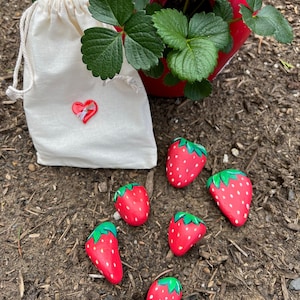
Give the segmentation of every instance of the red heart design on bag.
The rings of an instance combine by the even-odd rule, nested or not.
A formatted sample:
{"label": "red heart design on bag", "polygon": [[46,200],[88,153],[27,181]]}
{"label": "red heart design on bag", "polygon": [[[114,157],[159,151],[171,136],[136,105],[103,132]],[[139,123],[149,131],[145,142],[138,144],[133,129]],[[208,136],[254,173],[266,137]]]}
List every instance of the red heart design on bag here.
{"label": "red heart design on bag", "polygon": [[90,100],[86,100],[84,103],[78,102],[74,102],[72,105],[72,110],[75,115],[85,124],[91,117],[95,115],[98,110],[98,108],[97,104],[94,100],[88,99]]}

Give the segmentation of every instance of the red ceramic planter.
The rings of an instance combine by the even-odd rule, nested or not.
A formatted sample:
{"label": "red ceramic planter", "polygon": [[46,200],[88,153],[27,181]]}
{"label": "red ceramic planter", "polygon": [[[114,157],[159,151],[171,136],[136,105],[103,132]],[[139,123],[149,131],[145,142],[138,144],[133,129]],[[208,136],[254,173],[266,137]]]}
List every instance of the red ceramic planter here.
{"label": "red ceramic planter", "polygon": [[[167,64],[165,59],[161,59],[164,65],[164,70],[163,75],[159,78],[155,79],[147,76],[142,72],[139,73],[143,82],[146,90],[149,95],[160,97],[165,97],[169,98],[178,97],[182,97],[184,94],[184,88],[186,83],[183,81],[174,86],[166,86],[164,83],[164,78],[169,71]],[[233,39],[233,46],[230,52],[228,53],[219,52],[218,63],[213,73],[207,78],[211,81],[215,78],[230,61],[232,58],[241,47],[247,39],[251,32],[247,26],[241,21],[237,21],[230,24],[230,29],[231,35]],[[240,4],[247,4],[246,0],[229,0],[233,9],[234,19],[242,17],[239,12],[240,8]],[[154,0],[154,2],[159,2],[163,5],[167,0]],[[213,5],[214,0],[211,0]]]}

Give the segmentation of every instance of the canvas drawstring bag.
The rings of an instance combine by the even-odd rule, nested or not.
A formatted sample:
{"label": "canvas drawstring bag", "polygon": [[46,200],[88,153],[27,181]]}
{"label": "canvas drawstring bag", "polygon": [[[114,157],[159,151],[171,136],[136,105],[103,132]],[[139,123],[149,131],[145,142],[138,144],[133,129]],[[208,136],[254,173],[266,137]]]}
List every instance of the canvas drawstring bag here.
{"label": "canvas drawstring bag", "polygon": [[[142,82],[136,70],[131,67],[125,59],[120,73],[112,79],[104,81],[93,76],[82,61],[81,46],[81,38],[85,29],[97,26],[113,28],[95,20],[88,11],[88,0],[37,0],[22,15],[20,23],[20,49],[14,73],[13,84],[7,90],[7,95],[12,99],[22,98],[24,102],[24,109],[30,135],[37,153],[37,162],[43,165],[80,167],[85,168],[103,168],[148,169],[154,167],[157,162],[157,150],[153,132],[152,122],[148,99]],[[19,69],[24,58],[23,90],[17,90]]]}

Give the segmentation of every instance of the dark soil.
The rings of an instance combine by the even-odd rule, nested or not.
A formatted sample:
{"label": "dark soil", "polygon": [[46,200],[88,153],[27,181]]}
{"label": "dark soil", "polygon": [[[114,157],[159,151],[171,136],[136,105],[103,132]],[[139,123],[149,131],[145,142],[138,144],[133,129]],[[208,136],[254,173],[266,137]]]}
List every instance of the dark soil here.
{"label": "dark soil", "polygon": [[[300,277],[300,63],[299,58],[300,36],[300,1],[272,1],[287,16],[293,27],[296,36],[293,45],[280,45],[272,40],[251,36],[238,54],[214,82],[214,94],[199,103],[183,99],[150,99],[155,134],[158,147],[158,166],[152,170],[81,169],[64,167],[50,167],[37,165],[35,152],[28,130],[21,101],[13,103],[5,95],[5,90],[11,82],[19,45],[18,23],[22,12],[31,1],[1,0],[0,19],[0,76],[1,80],[0,109],[1,126],[0,133],[0,299],[43,299],[133,299],[137,300],[144,299],[151,282],[160,276],[176,276],[183,284],[183,299],[300,299],[299,292],[289,288],[290,280]],[[227,168],[236,168],[246,172],[253,182],[254,192],[249,219],[243,227],[235,228],[223,217],[205,187],[206,181],[211,174]],[[124,267],[124,278],[120,285],[114,286],[102,278],[85,253],[84,244],[91,231],[103,220],[113,221],[118,228],[120,252]],[[206,166],[198,178],[188,187],[180,190],[173,188],[168,184],[165,174],[165,162],[167,149],[172,139],[180,135],[205,146],[209,154]],[[151,193],[151,215],[146,224],[138,228],[130,227],[121,220],[115,221],[112,197],[118,188],[130,182],[139,182],[147,185]],[[200,217],[206,222],[208,229],[206,236],[183,257],[170,256],[167,238],[167,229],[170,218],[176,211],[188,211]],[[228,155],[228,162],[224,161],[224,155]],[[283,66],[286,61],[291,67]]]}

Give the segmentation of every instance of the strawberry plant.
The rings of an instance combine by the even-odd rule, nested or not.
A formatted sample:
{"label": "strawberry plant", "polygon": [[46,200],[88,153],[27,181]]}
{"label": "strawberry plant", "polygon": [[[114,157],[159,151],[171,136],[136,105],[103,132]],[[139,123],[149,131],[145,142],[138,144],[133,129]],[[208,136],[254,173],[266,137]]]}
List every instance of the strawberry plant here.
{"label": "strawberry plant", "polygon": [[127,60],[135,69],[140,70],[153,77],[159,77],[164,70],[161,58],[165,58],[170,71],[164,79],[167,85],[173,85],[181,81],[186,81],[184,92],[187,97],[194,100],[200,99],[210,94],[212,85],[208,79],[213,72],[218,60],[218,53],[231,51],[235,37],[231,36],[231,24],[241,22],[253,32],[262,36],[273,36],[279,43],[290,43],[293,39],[293,31],[288,22],[278,10],[270,5],[263,6],[262,0],[240,0],[240,16],[236,18],[233,12],[231,2],[237,2],[233,0],[208,0],[200,1],[178,0],[90,0],[89,10],[93,18],[101,22],[112,25],[112,28],[95,27],[86,29],[82,38],[82,59],[94,76],[98,76],[102,79],[112,78],[121,71],[124,53]]}
{"label": "strawberry plant", "polygon": [[117,232],[116,228],[114,224],[110,222],[103,222],[95,228],[88,238],[88,239],[85,245],[85,249],[87,254],[93,263],[97,268],[104,276],[107,280],[113,284],[118,284],[122,279],[123,275],[123,271],[121,259],[119,253],[117,236]]}
{"label": "strawberry plant", "polygon": [[239,170],[231,169],[227,169],[215,174],[208,179],[207,183],[207,187],[210,193],[223,214],[228,218],[231,224],[238,227],[244,225],[248,217],[251,203],[252,201],[252,184],[249,178],[244,173]]}
{"label": "strawberry plant", "polygon": [[124,221],[130,225],[135,226],[139,226],[143,224],[147,221],[149,215],[150,209],[150,205],[148,195],[146,190],[143,186],[136,183],[132,183],[124,186],[118,189],[114,196],[114,201],[115,207]]}
{"label": "strawberry plant", "polygon": [[192,248],[196,243],[202,239],[206,232],[206,226],[204,222],[199,218],[189,213],[185,212],[177,212],[172,218],[169,225],[168,234],[168,240],[171,251],[177,256],[182,256]]}

